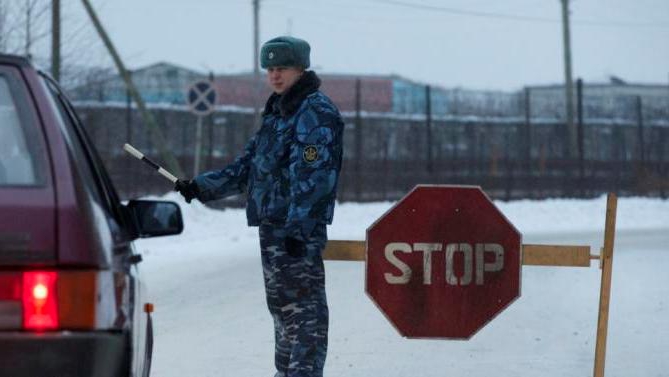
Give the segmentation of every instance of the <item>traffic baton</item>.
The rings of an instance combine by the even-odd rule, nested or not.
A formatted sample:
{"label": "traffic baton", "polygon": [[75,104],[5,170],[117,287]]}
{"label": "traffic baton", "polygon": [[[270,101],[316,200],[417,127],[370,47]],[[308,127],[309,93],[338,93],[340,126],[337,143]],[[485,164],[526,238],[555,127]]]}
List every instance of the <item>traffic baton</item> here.
{"label": "traffic baton", "polygon": [[143,161],[150,166],[156,170],[163,176],[175,184],[178,179],[175,176],[148,158],[142,153],[126,142],[123,147],[124,150],[136,158]]}

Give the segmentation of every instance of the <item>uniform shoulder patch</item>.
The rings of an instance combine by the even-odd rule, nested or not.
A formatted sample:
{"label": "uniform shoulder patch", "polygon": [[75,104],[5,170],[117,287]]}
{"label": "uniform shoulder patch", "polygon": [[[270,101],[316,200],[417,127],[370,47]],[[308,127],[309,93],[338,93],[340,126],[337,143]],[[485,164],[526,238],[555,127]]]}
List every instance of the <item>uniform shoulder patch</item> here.
{"label": "uniform shoulder patch", "polygon": [[308,163],[312,163],[316,161],[318,158],[318,150],[316,146],[314,145],[309,145],[304,147],[303,153],[303,157],[304,161]]}

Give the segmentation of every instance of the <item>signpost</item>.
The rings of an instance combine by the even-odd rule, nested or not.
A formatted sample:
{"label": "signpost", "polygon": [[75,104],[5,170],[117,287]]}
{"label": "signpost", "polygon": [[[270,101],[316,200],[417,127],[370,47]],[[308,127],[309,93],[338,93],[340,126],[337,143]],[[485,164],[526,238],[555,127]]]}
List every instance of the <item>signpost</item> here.
{"label": "signpost", "polygon": [[402,336],[413,338],[468,339],[516,299],[520,294],[520,266],[590,267],[592,259],[599,259],[602,273],[593,376],[603,377],[605,362],[617,200],[616,194],[608,194],[605,227],[604,245],[599,255],[591,255],[589,246],[520,244],[520,235],[502,214],[479,188],[471,186],[419,185],[367,229],[367,241],[329,241],[323,255],[326,260],[366,261],[366,292]]}
{"label": "signpost", "polygon": [[403,336],[413,338],[468,339],[505,308],[520,296],[521,249],[521,235],[496,207],[478,186],[418,186],[367,229],[366,291],[369,296]]}
{"label": "signpost", "polygon": [[202,139],[202,117],[208,115],[213,112],[216,101],[216,92],[210,81],[197,81],[188,88],[186,95],[186,99],[190,109],[197,117],[195,148],[194,159],[193,176],[196,176],[199,172],[199,168]]}

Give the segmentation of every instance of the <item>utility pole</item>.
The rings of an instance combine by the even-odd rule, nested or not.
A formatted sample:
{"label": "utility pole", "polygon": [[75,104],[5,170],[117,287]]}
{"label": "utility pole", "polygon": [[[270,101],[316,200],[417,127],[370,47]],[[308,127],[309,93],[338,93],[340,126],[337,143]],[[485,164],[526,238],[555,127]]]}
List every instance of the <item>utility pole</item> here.
{"label": "utility pole", "polygon": [[154,145],[158,148],[161,157],[165,162],[165,164],[171,171],[174,175],[184,177],[183,171],[180,167],[179,163],[169,149],[168,145],[151,113],[147,109],[144,101],[139,93],[121,59],[107,34],[101,24],[89,1],[90,0],[82,0],[85,8],[93,24],[110,54],[116,66],[120,76],[124,81],[129,92],[135,101],[145,124],[148,128]]}
{"label": "utility pole", "polygon": [[566,117],[568,140],[569,157],[573,157],[576,156],[577,150],[577,132],[574,119],[573,87],[571,54],[569,8],[569,0],[560,0],[562,4],[562,15],[563,33],[564,55],[565,79],[565,93]]}
{"label": "utility pole", "polygon": [[61,60],[60,41],[61,32],[60,23],[60,0],[52,0],[52,38],[51,75],[57,82],[60,81],[60,64]]}
{"label": "utility pole", "polygon": [[253,12],[254,34],[253,49],[254,47],[253,60],[253,100],[254,115],[252,124],[245,128],[244,133],[244,140],[248,140],[252,129],[259,123],[260,113],[259,115],[260,89],[259,53],[259,14],[260,0],[253,0]]}
{"label": "utility pole", "polygon": [[31,59],[30,48],[31,50],[32,38],[31,32],[32,26],[31,27],[32,20],[32,16],[33,4],[28,0],[26,3],[26,19],[25,28],[26,26],[25,35],[25,53],[24,51],[25,56]]}
{"label": "utility pole", "polygon": [[253,59],[254,75],[259,79],[259,14],[260,0],[253,0],[253,6],[254,28],[254,54]]}

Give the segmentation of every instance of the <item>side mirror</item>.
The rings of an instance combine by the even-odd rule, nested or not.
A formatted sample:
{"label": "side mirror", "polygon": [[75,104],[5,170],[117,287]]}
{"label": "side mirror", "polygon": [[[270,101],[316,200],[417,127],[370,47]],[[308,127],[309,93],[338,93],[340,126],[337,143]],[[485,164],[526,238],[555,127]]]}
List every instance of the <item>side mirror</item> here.
{"label": "side mirror", "polygon": [[162,201],[140,200],[130,200],[126,206],[128,209],[136,226],[139,237],[144,238],[180,234],[183,230],[183,220],[179,206],[175,202]]}

